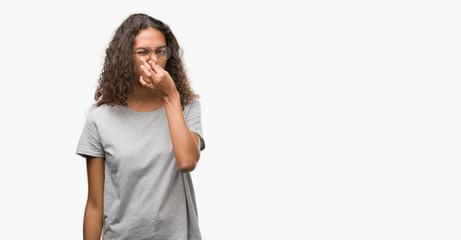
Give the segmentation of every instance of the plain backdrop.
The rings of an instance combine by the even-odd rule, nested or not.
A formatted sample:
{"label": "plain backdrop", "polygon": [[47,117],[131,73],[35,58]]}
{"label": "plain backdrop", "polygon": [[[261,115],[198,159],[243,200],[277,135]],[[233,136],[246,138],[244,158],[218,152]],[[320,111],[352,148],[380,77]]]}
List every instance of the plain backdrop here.
{"label": "plain backdrop", "polygon": [[83,215],[88,191],[85,159],[75,154],[87,110],[91,105],[107,47],[117,27],[132,13],[145,13],[168,23],[185,52],[183,58],[194,91],[201,96],[202,123],[206,145],[197,168],[192,173],[202,235],[205,240],[266,239],[445,239],[461,239],[460,113],[461,11],[458,1],[411,1],[407,0],[367,1],[297,1],[126,1],[119,3],[112,1],[18,1],[0,4],[1,125],[0,212],[1,223],[0,239],[82,239]]}

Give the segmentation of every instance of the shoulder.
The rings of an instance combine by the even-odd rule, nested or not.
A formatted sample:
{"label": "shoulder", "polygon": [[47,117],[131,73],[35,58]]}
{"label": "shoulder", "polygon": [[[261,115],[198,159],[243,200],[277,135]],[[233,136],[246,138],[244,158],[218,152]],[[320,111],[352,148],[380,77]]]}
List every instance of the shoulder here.
{"label": "shoulder", "polygon": [[184,110],[183,112],[187,115],[188,112],[192,110],[198,110],[196,109],[200,110],[200,106],[201,104],[199,99],[194,99],[192,100],[191,100],[187,103],[184,105]]}
{"label": "shoulder", "polygon": [[190,100],[185,106],[185,108],[191,108],[195,107],[200,106],[201,103],[199,99],[192,99],[194,100]]}
{"label": "shoulder", "polygon": [[105,104],[98,106],[93,106],[89,109],[88,116],[93,115],[91,116],[99,115],[106,111],[109,106]]}
{"label": "shoulder", "polygon": [[96,122],[99,117],[103,116],[109,112],[114,107],[108,106],[110,105],[102,104],[104,105],[97,106],[93,106],[89,109],[87,111],[86,117],[89,121]]}

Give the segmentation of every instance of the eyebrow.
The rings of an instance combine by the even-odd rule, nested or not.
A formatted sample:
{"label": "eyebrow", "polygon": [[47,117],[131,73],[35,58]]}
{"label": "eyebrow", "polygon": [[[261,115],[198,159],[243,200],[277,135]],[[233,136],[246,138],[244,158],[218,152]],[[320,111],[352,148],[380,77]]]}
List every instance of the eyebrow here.
{"label": "eyebrow", "polygon": [[157,49],[161,47],[166,47],[166,45],[160,45],[162,46],[154,47],[156,48],[142,46],[136,48],[136,49],[141,48],[148,48]]}

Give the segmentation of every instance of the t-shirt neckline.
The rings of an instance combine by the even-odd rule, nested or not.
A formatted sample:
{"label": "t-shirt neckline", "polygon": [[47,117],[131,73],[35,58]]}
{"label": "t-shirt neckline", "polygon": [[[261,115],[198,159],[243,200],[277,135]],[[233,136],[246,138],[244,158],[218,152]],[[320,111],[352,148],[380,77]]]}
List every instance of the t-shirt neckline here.
{"label": "t-shirt neckline", "polygon": [[141,115],[147,115],[156,113],[161,111],[164,110],[164,106],[163,106],[160,108],[153,111],[145,112],[141,112],[135,111],[127,107],[123,106],[123,108],[130,112],[134,114]]}

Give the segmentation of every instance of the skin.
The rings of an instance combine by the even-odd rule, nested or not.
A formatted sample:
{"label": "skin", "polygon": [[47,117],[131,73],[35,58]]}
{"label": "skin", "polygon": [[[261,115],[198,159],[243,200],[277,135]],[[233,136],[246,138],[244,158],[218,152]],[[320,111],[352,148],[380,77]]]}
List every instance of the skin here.
{"label": "skin", "polygon": [[86,206],[84,214],[83,233],[83,240],[99,240],[101,236],[103,223],[103,203],[104,181],[104,158],[98,157],[89,157],[88,155],[87,160],[88,190],[88,197]]}
{"label": "skin", "polygon": [[[171,77],[168,72],[164,70],[167,61],[157,58],[154,51],[148,59],[138,59],[137,55],[133,54],[139,79],[128,96],[127,103],[129,108],[135,111],[142,112],[147,112],[154,111],[164,106],[166,111],[172,143],[178,170],[182,172],[190,172],[194,170],[200,158],[199,137],[197,133],[190,131],[186,123],[181,109],[180,96]],[[99,240],[102,232],[103,216],[104,170],[104,158],[87,156],[87,163],[88,185],[88,197],[84,217],[84,240]],[[166,41],[164,35],[156,29],[152,28],[148,28],[140,31],[134,40],[133,51],[139,47],[149,47],[154,49],[161,46],[166,46]]]}

